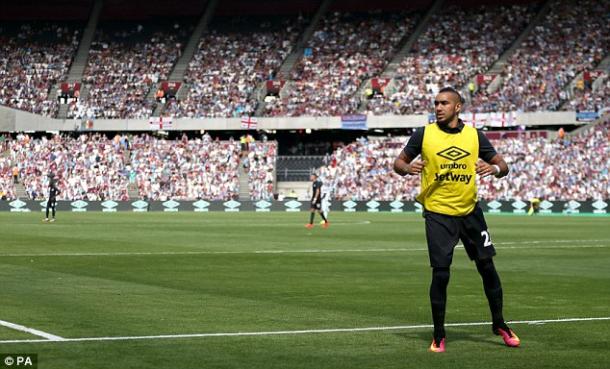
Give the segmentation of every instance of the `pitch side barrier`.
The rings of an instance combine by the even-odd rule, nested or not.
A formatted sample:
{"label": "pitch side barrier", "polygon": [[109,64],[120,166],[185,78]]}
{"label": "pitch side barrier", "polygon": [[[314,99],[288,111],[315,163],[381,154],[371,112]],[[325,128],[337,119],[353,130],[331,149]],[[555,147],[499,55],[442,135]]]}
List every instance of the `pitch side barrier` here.
{"label": "pitch side barrier", "polygon": [[[174,200],[164,201],[146,201],[142,200],[126,201],[94,201],[77,200],[73,201],[58,201],[56,209],[60,212],[102,212],[106,213],[125,212],[292,212],[309,211],[309,202],[293,200],[279,201],[238,201],[234,200],[224,201],[178,201]],[[421,204],[411,201],[350,201],[334,201],[329,209],[334,212],[365,212],[374,213],[378,212],[399,213],[421,213],[422,209]],[[543,200],[539,205],[539,214],[610,214],[608,207],[610,199],[590,201],[551,201]],[[480,205],[485,212],[492,213],[517,214],[526,214],[530,206],[529,202],[518,200],[506,201],[495,201],[481,201]],[[0,212],[43,212],[46,207],[46,201],[25,201],[17,199],[10,201],[0,201]]]}

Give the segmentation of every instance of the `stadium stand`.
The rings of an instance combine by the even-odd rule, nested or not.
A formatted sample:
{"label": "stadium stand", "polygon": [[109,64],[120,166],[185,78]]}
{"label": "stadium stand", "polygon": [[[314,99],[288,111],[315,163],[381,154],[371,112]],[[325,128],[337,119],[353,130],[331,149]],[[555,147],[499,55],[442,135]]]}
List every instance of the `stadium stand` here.
{"label": "stadium stand", "polygon": [[577,111],[592,111],[597,112],[609,106],[610,97],[610,80],[608,72],[601,72],[597,73],[584,71],[581,77],[576,82],[572,91],[572,97],[562,108],[562,110]]}
{"label": "stadium stand", "polygon": [[4,136],[1,136],[0,147],[0,200],[12,199],[16,197],[14,182],[15,182],[13,171],[15,167],[12,163],[8,155],[8,145],[6,140]]}
{"label": "stadium stand", "polygon": [[509,199],[529,199],[535,197],[550,200],[578,200],[605,199],[610,198],[610,179],[609,175],[610,161],[610,122],[599,124],[577,135],[551,140],[539,139],[507,139],[495,141],[496,149],[504,154],[507,161],[511,167],[512,172],[507,181],[484,180],[479,183],[480,197],[488,199],[494,198]]}
{"label": "stadium stand", "polygon": [[[412,33],[429,2],[401,11],[366,11],[375,5],[334,7],[317,23],[310,38],[300,47],[296,44],[308,25],[310,14],[299,15],[299,5],[291,5],[285,14],[275,14],[268,3],[264,9],[274,15],[236,16],[227,14],[229,7],[221,3],[219,14],[212,15],[208,28],[201,38],[183,79],[174,81],[184,85],[178,101],[171,99],[157,112],[155,97],[157,82],[167,81],[194,29],[194,18],[160,18],[131,21],[112,21],[121,14],[121,6],[111,2],[104,9],[91,46],[83,81],[69,81],[82,84],[80,100],[70,105],[66,116],[77,119],[114,118],[147,118],[154,114],[193,118],[234,117],[258,113],[267,116],[331,116],[358,112],[363,106],[356,91],[369,79],[381,77],[390,60],[402,46],[401,42]],[[610,32],[606,26],[610,4],[597,1],[550,0],[549,11],[517,48],[497,80],[474,91],[469,109],[475,112],[565,110],[601,110],[608,107],[607,85],[595,88],[588,85],[598,72],[595,68],[608,53]],[[531,22],[540,4],[533,1],[517,1],[499,6],[480,1],[451,0],[432,15],[415,41],[411,50],[384,84],[366,105],[367,112],[374,114],[407,114],[427,112],[431,96],[443,85],[466,88],[475,76],[483,75]],[[0,104],[56,118],[58,109],[54,88],[65,81],[80,39],[85,18],[78,21],[50,22],[5,21],[0,28]],[[293,70],[279,81],[276,75],[292,50],[305,50]],[[257,93],[269,79],[279,82],[280,92],[259,110],[264,94]],[[139,9],[133,8],[128,13],[136,16]]]}
{"label": "stadium stand", "polygon": [[236,117],[244,115],[251,115],[255,112],[258,102],[257,97],[252,94],[264,80],[273,79],[283,60],[292,49],[304,22],[304,17],[296,18],[289,17],[278,19],[252,19],[247,21],[220,19],[210,25],[211,31],[200,39],[199,47],[186,72],[185,81],[191,87],[185,101],[167,103],[164,114],[193,118]]}
{"label": "stadium stand", "polygon": [[577,6],[574,1],[561,0],[554,3],[542,24],[538,25],[510,59],[501,75],[502,85],[495,91],[481,90],[473,99],[472,107],[478,111],[527,111],[558,110],[563,102],[568,99],[567,85],[580,73],[592,69],[607,55],[610,41],[610,31],[607,25],[607,15],[610,11],[610,3],[589,0],[579,1]]}
{"label": "stadium stand", "polygon": [[160,139],[147,135],[134,136],[132,146],[131,157],[131,169],[135,174],[137,185],[141,197],[150,200],[191,199],[228,200],[236,197],[239,192],[238,170],[239,164],[239,142],[220,142],[214,141],[207,135],[197,139],[189,140],[185,137],[179,140],[170,140]]}
{"label": "stadium stand", "polygon": [[99,26],[94,40],[90,49],[88,62],[83,82],[88,86],[89,92],[87,96],[82,96],[80,101],[70,106],[68,114],[69,118],[147,118],[152,115],[154,100],[147,99],[148,92],[160,81],[167,78],[184,45],[184,41],[192,29],[192,25],[166,21],[166,23],[150,22],[141,24],[114,22],[108,22]]}
{"label": "stadium stand", "polygon": [[9,154],[11,162],[18,167],[20,179],[26,189],[26,193],[30,199],[43,199],[48,185],[48,173],[53,172],[58,178],[61,191],[60,199],[76,200],[80,199],[91,200],[126,200],[128,179],[125,167],[123,151],[125,147],[120,144],[120,140],[109,140],[100,134],[90,135],[80,135],[77,139],[56,135],[51,138],[32,139],[28,134],[19,134],[15,139],[8,141]]}
{"label": "stadium stand", "polygon": [[392,166],[395,159],[406,142],[404,139],[388,138],[371,141],[363,138],[344,147],[338,149],[331,155],[329,164],[319,169],[320,176],[324,182],[331,183],[335,198],[339,200],[360,200],[367,199],[388,200],[400,199],[411,200],[415,198],[420,180],[415,177],[406,177],[405,180],[393,172]]}
{"label": "stadium stand", "polygon": [[[128,183],[136,183],[141,198],[153,200],[186,199],[226,200],[234,198],[239,194],[238,171],[241,163],[248,174],[250,198],[254,200],[273,198],[275,173],[283,180],[305,180],[317,163],[327,162],[317,170],[324,180],[332,184],[337,199],[365,200],[373,198],[379,200],[414,200],[420,182],[417,177],[399,178],[392,170],[392,163],[406,142],[406,138],[360,139],[336,150],[328,157],[282,157],[277,160],[277,142],[255,142],[241,155],[240,142],[212,140],[208,134],[200,138],[162,139],[147,135],[119,136],[109,139],[99,134],[81,134],[75,138],[56,135],[50,138],[33,139],[28,134],[19,134],[13,139],[9,137],[3,144],[5,154],[0,157],[0,191],[8,198],[15,198],[13,168],[17,166],[19,182],[25,186],[28,198],[42,199],[49,171],[58,174],[62,191],[59,199],[114,200],[128,200]],[[575,199],[580,200],[607,198],[610,194],[609,170],[610,166],[610,122],[605,122],[575,135],[552,139],[514,136],[491,141],[499,152],[503,153],[513,172],[505,181],[481,180],[479,194],[482,199],[505,199],[538,197],[553,200]],[[295,163],[302,165],[303,173],[294,173]],[[281,173],[290,166],[290,176],[283,178]]]}
{"label": "stadium stand", "polygon": [[249,145],[249,149],[245,158],[246,168],[248,172],[248,179],[251,200],[272,200],[274,197],[275,171],[277,159],[277,143],[273,142],[254,142]]}
{"label": "stadium stand", "polygon": [[56,116],[59,103],[49,97],[56,83],[63,80],[66,76],[79,42],[80,26],[74,22],[62,23],[40,22],[3,22],[0,26],[0,104],[46,116]]}
{"label": "stadium stand", "polygon": [[[606,26],[610,3],[595,1],[551,0],[548,14],[527,33],[522,32],[531,22],[540,4],[532,1],[515,1],[498,7],[487,2],[450,0],[418,27],[427,0],[420,8],[370,11],[368,6],[320,7],[331,11],[316,13],[319,21],[310,23],[315,4],[303,15],[298,14],[299,5],[290,5],[290,11],[266,14],[270,9],[246,17],[231,15],[227,4],[219,4],[221,12],[212,16],[199,42],[183,79],[175,82],[177,99],[169,98],[161,110],[165,116],[196,118],[224,118],[255,114],[262,97],[258,92],[270,83],[278,97],[257,111],[271,117],[332,116],[359,112],[362,107],[357,91],[369,80],[377,92],[366,107],[371,114],[423,114],[431,110],[430,100],[439,88],[448,84],[462,89],[476,76],[484,73],[515,40],[524,38],[493,85],[474,91],[467,108],[473,112],[562,110],[603,112],[609,108],[610,77],[600,62],[607,57],[610,32]],[[40,200],[48,171],[57,171],[63,191],[61,199],[128,199],[129,188],[136,189],[139,197],[155,200],[174,199],[233,199],[239,194],[239,177],[247,178],[250,199],[273,199],[276,180],[304,180],[315,167],[336,186],[336,196],[341,199],[414,199],[417,182],[399,179],[391,172],[391,163],[405,142],[396,139],[360,140],[338,149],[329,157],[277,158],[277,142],[256,142],[245,154],[234,141],[214,141],[208,136],[170,140],[144,134],[131,137],[120,135],[110,139],[98,133],[44,137],[21,134],[2,143],[4,155],[0,157],[0,189],[6,198],[15,198],[23,189],[29,198]],[[129,19],[139,12],[133,7],[121,22],[119,2],[109,2],[98,23],[82,82],[71,81],[83,94],[69,106],[68,117],[75,119],[149,119],[156,105],[155,92],[169,77],[195,27],[193,18]],[[503,198],[537,196],[557,199],[607,197],[607,162],[599,162],[597,156],[608,157],[607,122],[585,134],[559,140],[507,138],[494,142],[515,167],[515,174],[505,181],[491,184],[481,181],[481,195],[485,198],[499,192]],[[87,7],[81,7],[75,21],[42,22],[14,20],[0,25],[0,105],[53,117],[57,115],[56,90],[64,82],[80,40]],[[411,44],[403,41],[418,28],[412,48],[393,75],[381,77],[396,51]],[[284,81],[276,75],[289,54],[305,49]],[[330,142],[309,143],[309,150],[284,151],[289,154],[327,154]],[[312,37],[298,41],[310,25]],[[568,156],[574,163],[554,163]],[[19,180],[16,187],[13,172],[16,166]],[[544,173],[541,162],[552,171]],[[198,15],[206,4],[200,3]]]}
{"label": "stadium stand", "polygon": [[287,97],[267,103],[265,115],[272,116],[284,115],[291,116],[311,115],[316,116],[349,114],[357,111],[360,101],[355,92],[364,80],[380,73],[384,68],[404,35],[413,29],[417,20],[417,14],[375,14],[354,14],[336,12],[325,17],[309,42],[305,54],[297,64],[290,78],[295,81]]}
{"label": "stadium stand", "polygon": [[[610,181],[608,172],[610,167],[610,144],[609,146],[610,123],[598,124],[580,135],[552,140],[542,139],[510,138],[492,141],[498,152],[503,153],[507,162],[511,166],[512,174],[502,181],[479,180],[479,197],[486,200],[543,198],[550,200],[584,200],[609,198],[610,194]],[[383,200],[414,200],[419,188],[419,176],[401,178],[392,172],[392,163],[406,143],[406,139],[386,138],[372,141],[361,139],[334,152],[328,165],[322,167],[319,171],[324,180],[333,184],[335,197],[340,200],[366,200],[370,199]]]}
{"label": "stadium stand", "polygon": [[[62,192],[58,198],[64,200],[128,200],[128,184],[133,183],[137,186],[139,197],[151,200],[189,199],[224,200],[236,198],[239,192],[238,169],[241,161],[239,142],[212,140],[209,135],[190,139],[185,136],[176,140],[162,139],[145,134],[133,136],[117,135],[111,139],[99,134],[82,134],[76,137],[56,135],[52,137],[33,138],[26,134],[18,134],[15,139],[8,138],[2,145],[6,152],[0,159],[0,191],[6,198],[14,199],[16,194],[13,177],[13,168],[17,166],[19,182],[25,186],[27,197],[34,200],[43,199],[48,183],[47,175],[52,172],[57,175]],[[251,200],[272,199],[274,194],[277,142],[257,142],[251,144],[244,156]]]}
{"label": "stadium stand", "polygon": [[432,17],[427,29],[416,42],[410,54],[402,60],[397,70],[396,80],[398,84],[397,91],[389,96],[378,94],[368,105],[368,110],[375,114],[402,114],[425,113],[429,111],[431,101],[439,89],[446,86],[451,86],[457,89],[464,87],[473,76],[486,71],[526,26],[534,13],[534,7],[523,5],[464,7],[452,5]]}

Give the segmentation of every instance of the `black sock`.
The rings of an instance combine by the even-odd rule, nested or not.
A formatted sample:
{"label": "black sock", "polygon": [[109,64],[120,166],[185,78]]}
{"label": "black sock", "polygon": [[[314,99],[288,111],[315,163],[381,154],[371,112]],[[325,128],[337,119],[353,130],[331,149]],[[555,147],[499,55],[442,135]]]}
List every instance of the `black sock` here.
{"label": "black sock", "polygon": [[323,212],[320,212],[320,215],[324,221],[325,222],[327,222],[327,218],[324,216]]}
{"label": "black sock", "polygon": [[494,265],[492,259],[486,259],[476,262],[477,268],[483,281],[484,290],[488,301],[492,317],[493,326],[494,328],[498,327],[502,328],[506,327],[503,315],[503,293],[499,275],[498,275]]}
{"label": "black sock", "polygon": [[309,224],[313,224],[314,216],[315,215],[314,212],[311,212],[310,215],[310,219]]}
{"label": "black sock", "polygon": [[434,327],[434,338],[437,343],[440,344],[441,339],[445,337],[445,331],[444,326],[446,305],[447,295],[446,291],[450,275],[449,267],[443,268],[435,267],[433,269],[432,282],[430,288],[430,297]]}

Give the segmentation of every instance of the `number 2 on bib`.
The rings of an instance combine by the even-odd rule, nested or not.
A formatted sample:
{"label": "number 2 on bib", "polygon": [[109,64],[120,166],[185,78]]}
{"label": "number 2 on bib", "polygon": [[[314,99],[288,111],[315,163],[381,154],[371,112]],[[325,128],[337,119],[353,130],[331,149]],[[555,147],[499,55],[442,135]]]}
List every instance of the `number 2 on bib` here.
{"label": "number 2 on bib", "polygon": [[486,230],[482,231],[481,230],[481,235],[484,239],[484,247],[488,247],[492,245],[491,237],[490,236],[488,231]]}

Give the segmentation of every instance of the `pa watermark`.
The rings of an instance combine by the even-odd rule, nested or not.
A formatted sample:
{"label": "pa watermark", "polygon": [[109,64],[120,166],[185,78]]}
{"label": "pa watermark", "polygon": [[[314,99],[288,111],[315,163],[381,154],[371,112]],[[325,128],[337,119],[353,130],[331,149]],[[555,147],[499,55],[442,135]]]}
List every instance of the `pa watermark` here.
{"label": "pa watermark", "polygon": [[35,369],[37,368],[38,360],[37,354],[27,353],[2,353],[0,356],[0,369],[11,368],[22,368]]}

